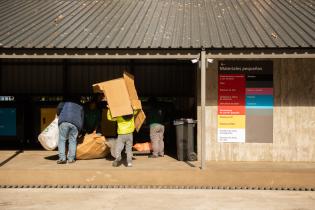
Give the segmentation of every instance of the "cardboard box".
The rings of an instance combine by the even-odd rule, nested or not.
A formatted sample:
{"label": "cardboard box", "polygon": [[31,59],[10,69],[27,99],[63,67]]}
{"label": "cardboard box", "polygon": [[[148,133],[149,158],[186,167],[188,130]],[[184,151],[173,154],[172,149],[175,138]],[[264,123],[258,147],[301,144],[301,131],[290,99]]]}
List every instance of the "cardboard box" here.
{"label": "cardboard box", "polygon": [[126,84],[130,100],[135,100],[139,99],[137,94],[134,82],[134,76],[126,72],[124,72],[123,77],[124,80]]}
{"label": "cardboard box", "polygon": [[114,117],[128,115],[133,114],[133,110],[141,109],[141,110],[135,117],[135,127],[138,132],[145,119],[145,115],[143,111],[142,111],[142,107],[141,102],[138,97],[134,82],[134,76],[124,71],[123,77],[116,79],[103,82],[99,83],[93,85],[93,92],[99,92],[104,93],[110,109],[113,118]]}
{"label": "cardboard box", "polygon": [[137,110],[142,109],[141,101],[136,99],[132,100],[131,101],[131,105],[133,109],[133,110]]}
{"label": "cardboard box", "polygon": [[113,117],[128,115],[133,113],[133,111],[126,84],[124,79],[122,78],[118,78],[120,79],[116,79],[100,83],[99,84],[100,88],[103,92],[106,97],[111,113]]}
{"label": "cardboard box", "polygon": [[139,113],[136,115],[135,120],[135,127],[137,132],[139,132],[140,129],[145,120],[146,117],[145,114],[142,109],[141,109]]}

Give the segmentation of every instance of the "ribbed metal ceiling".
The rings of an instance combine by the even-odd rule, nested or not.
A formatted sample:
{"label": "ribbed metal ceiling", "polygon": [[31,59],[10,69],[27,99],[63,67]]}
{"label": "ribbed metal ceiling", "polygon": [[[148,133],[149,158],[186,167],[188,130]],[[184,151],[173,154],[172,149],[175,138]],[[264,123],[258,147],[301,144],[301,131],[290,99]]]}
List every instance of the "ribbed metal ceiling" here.
{"label": "ribbed metal ceiling", "polygon": [[315,48],[315,1],[311,0],[183,0],[2,0],[0,4],[0,48],[82,48],[145,49],[149,48],[160,49],[194,49],[207,48],[211,49],[228,48],[238,49],[243,48]]}

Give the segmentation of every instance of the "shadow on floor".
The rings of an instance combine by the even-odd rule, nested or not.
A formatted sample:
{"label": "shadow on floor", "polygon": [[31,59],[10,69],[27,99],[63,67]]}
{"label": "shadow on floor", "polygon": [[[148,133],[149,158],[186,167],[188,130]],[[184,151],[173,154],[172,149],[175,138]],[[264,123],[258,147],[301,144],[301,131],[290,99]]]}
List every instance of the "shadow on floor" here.
{"label": "shadow on floor", "polygon": [[11,160],[13,159],[21,153],[23,153],[23,150],[19,150],[14,153],[16,154],[13,154],[13,155],[2,162],[0,163],[0,167],[1,167],[7,163]]}
{"label": "shadow on floor", "polygon": [[183,161],[189,166],[191,167],[195,167],[197,166],[187,161]]}
{"label": "shadow on floor", "polygon": [[52,156],[43,157],[47,160],[51,160],[55,161],[59,159],[59,157],[57,153],[56,155],[50,155]]}

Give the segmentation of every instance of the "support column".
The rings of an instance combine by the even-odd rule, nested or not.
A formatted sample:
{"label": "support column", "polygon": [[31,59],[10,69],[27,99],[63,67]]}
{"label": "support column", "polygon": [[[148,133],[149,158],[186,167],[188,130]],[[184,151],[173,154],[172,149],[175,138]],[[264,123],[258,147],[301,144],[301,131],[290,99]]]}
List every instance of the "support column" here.
{"label": "support column", "polygon": [[205,114],[206,94],[206,53],[203,49],[201,52],[200,62],[201,62],[200,68],[201,70],[201,169],[205,169],[206,165],[205,160],[206,162],[206,153],[205,155],[206,149],[206,137],[205,133],[206,133],[205,118]]}
{"label": "support column", "polygon": [[2,59],[0,59],[0,95],[4,94],[2,92],[2,83],[3,85],[2,78],[3,78],[2,73]]}

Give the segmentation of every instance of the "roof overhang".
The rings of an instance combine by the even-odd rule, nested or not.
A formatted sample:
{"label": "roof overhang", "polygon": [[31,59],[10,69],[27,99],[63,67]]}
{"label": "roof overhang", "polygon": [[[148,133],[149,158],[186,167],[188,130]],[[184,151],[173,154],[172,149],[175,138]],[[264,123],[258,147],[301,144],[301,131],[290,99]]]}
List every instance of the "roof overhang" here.
{"label": "roof overhang", "polygon": [[200,57],[200,51],[206,51],[206,57],[214,59],[259,59],[296,58],[315,58],[315,49],[257,49],[253,50],[249,49],[180,49],[47,49],[43,48],[39,49],[6,49],[2,48],[0,51],[0,59],[173,59],[188,60]]}
{"label": "roof overhang", "polygon": [[254,50],[248,49],[220,50],[207,50],[207,58],[220,59],[236,59],[234,58],[241,59],[282,59],[309,58],[315,58],[315,49],[299,49],[301,48],[293,49],[280,49],[276,48],[278,49],[258,49]]}
{"label": "roof overhang", "polygon": [[0,49],[0,58],[29,59],[188,59],[186,60],[197,58],[195,57],[200,57],[200,50],[153,50],[147,49],[143,50],[119,49],[106,50],[98,49],[17,49],[19,50],[11,49]]}

